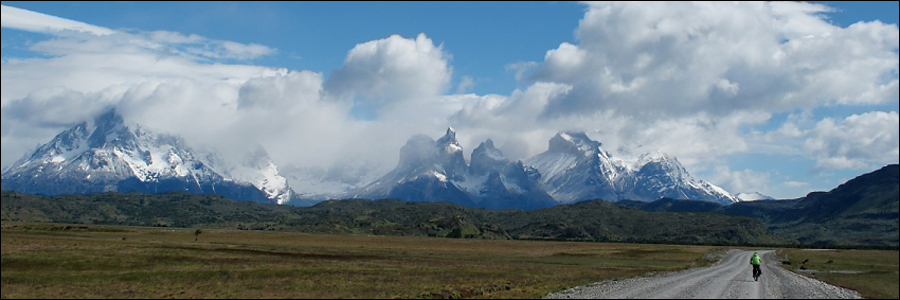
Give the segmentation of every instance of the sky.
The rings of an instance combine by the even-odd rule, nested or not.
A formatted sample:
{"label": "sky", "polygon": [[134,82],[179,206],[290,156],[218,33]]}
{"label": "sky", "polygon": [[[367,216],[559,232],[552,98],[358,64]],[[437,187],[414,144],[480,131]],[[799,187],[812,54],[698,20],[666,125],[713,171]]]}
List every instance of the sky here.
{"label": "sky", "polygon": [[114,107],[125,119],[156,131],[181,135],[195,145],[239,153],[260,144],[279,166],[312,167],[363,166],[385,171],[397,165],[399,149],[415,133],[438,138],[452,125],[467,155],[489,137],[509,159],[525,159],[547,150],[548,140],[559,131],[584,131],[615,158],[659,151],[678,158],[691,174],[734,193],[758,192],[780,199],[801,197],[812,191],[827,191],[850,179],[898,161],[898,2],[280,2],[31,2],[3,1],[0,28],[2,78],[0,135],[3,169],[62,131]]}

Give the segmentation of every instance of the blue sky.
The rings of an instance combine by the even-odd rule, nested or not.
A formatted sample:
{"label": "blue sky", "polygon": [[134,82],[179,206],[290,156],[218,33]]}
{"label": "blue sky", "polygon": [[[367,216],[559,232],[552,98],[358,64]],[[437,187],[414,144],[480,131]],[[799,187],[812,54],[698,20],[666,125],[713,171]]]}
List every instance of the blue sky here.
{"label": "blue sky", "polygon": [[[327,166],[338,161],[393,166],[399,148],[411,134],[440,135],[447,126],[454,126],[467,152],[491,137],[506,155],[519,160],[546,150],[546,142],[558,130],[583,130],[617,156],[662,151],[677,156],[692,174],[736,193],[757,191],[780,198],[799,197],[810,191],[831,189],[846,180],[897,161],[897,2],[856,2],[702,4],[668,3],[646,7],[639,3],[588,4],[569,2],[32,2],[4,1],[3,5],[117,31],[108,35],[75,34],[23,27],[5,16],[2,29],[3,91],[3,168],[72,123],[111,105],[142,124],[198,140],[248,139],[264,145],[279,164]],[[168,56],[166,68],[128,68],[154,56],[157,62]],[[174,106],[195,121],[202,120],[209,125],[196,126],[165,110]],[[124,63],[100,66],[95,54]],[[363,140],[367,146],[348,147]]]}
{"label": "blue sky", "polygon": [[[573,2],[376,2],[146,2],[142,1],[111,3],[4,1],[4,4],[110,28],[135,29],[148,31],[165,30],[245,43],[256,43],[279,49],[277,54],[256,59],[252,63],[271,67],[322,72],[326,75],[340,66],[347,52],[357,44],[398,34],[404,37],[413,37],[424,32],[437,44],[444,44],[444,49],[452,55],[455,73],[468,74],[476,80],[472,93],[507,93],[516,87],[516,82],[505,67],[511,62],[540,60],[546,51],[565,41],[574,42],[573,32],[585,8]],[[23,42],[13,31],[4,29],[4,43]],[[35,40],[42,37],[27,35]]]}

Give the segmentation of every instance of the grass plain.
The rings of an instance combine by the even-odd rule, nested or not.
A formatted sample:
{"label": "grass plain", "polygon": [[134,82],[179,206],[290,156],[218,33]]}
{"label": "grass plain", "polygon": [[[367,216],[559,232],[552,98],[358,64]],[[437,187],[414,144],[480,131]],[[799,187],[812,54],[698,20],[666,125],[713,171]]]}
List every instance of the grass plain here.
{"label": "grass plain", "polygon": [[886,250],[801,249],[779,249],[776,255],[782,259],[782,266],[797,273],[835,285],[850,288],[856,290],[866,298],[883,299],[900,299],[900,268],[898,251]]}
{"label": "grass plain", "polygon": [[[195,237],[196,228],[178,228],[7,222],[0,223],[2,246],[2,298],[539,298],[551,292],[604,280],[625,278],[710,264],[725,247],[572,242],[462,239],[341,234],[312,234],[293,232],[204,229]],[[874,260],[835,258],[831,264],[843,268],[843,264],[875,265],[886,273],[870,273],[859,281],[868,282],[873,278],[893,278],[896,292],[897,251],[861,251]],[[839,276],[836,284],[860,290],[866,296],[898,298],[895,293],[870,292]],[[799,258],[792,248],[783,254],[792,261]],[[882,263],[882,256],[891,254],[894,260]],[[806,267],[812,267],[819,258],[811,258]],[[843,257],[856,257],[856,252],[848,251]]]}

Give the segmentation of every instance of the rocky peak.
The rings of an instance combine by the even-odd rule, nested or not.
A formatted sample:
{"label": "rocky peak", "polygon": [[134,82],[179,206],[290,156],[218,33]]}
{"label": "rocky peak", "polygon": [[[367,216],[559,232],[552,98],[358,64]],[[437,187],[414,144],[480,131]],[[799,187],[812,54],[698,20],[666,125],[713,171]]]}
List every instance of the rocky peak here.
{"label": "rocky peak", "polygon": [[657,152],[655,153],[650,153],[639,156],[637,164],[633,168],[639,168],[638,173],[663,174],[673,177],[682,178],[686,178],[690,176],[688,173],[677,159],[661,152]]}
{"label": "rocky peak", "polygon": [[601,145],[601,143],[590,139],[584,132],[559,132],[549,142],[549,152],[570,153],[568,154],[589,156],[598,152]]}
{"label": "rocky peak", "polygon": [[468,171],[468,165],[463,156],[463,150],[456,138],[456,133],[452,127],[448,127],[445,135],[435,142],[439,148],[440,146],[440,163],[445,172],[445,175],[454,180],[462,180]]}
{"label": "rocky peak", "polygon": [[452,127],[448,127],[448,128],[444,136],[438,139],[436,143],[440,148],[444,150],[445,153],[450,153],[461,152],[462,148],[456,138],[456,133]]}
{"label": "rocky peak", "polygon": [[451,127],[444,136],[436,141],[423,134],[416,135],[409,139],[405,145],[401,147],[400,160],[398,168],[405,170],[410,170],[424,168],[438,172],[453,179],[461,179],[468,171],[468,167],[463,156],[462,149],[455,137],[455,133]]}
{"label": "rocky peak", "polygon": [[93,131],[88,139],[88,146],[92,148],[101,148],[107,143],[116,141],[121,142],[125,141],[134,136],[125,125],[124,120],[121,116],[116,113],[114,109],[111,109],[95,118],[93,124]]}
{"label": "rocky peak", "polygon": [[506,165],[509,161],[505,158],[499,149],[495,148],[492,140],[488,139],[473,150],[471,157],[470,170],[472,174],[478,175],[482,175],[491,170],[499,169]]}

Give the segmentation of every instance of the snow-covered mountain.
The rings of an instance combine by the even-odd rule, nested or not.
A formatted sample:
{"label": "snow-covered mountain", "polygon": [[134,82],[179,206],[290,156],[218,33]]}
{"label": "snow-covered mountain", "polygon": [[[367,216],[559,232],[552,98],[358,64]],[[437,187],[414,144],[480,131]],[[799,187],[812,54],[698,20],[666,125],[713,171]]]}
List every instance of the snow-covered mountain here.
{"label": "snow-covered mountain", "polygon": [[395,198],[411,201],[448,201],[465,206],[489,209],[537,209],[549,207],[559,204],[540,188],[539,181],[540,175],[532,168],[525,167],[521,162],[512,162],[503,157],[502,153],[494,147],[491,140],[486,141],[473,151],[471,165],[467,164],[463,156],[463,149],[456,139],[456,132],[449,127],[446,134],[436,141],[425,135],[414,135],[401,149],[399,162],[396,168],[373,182],[348,194],[352,198]]}
{"label": "snow-covered mountain", "polygon": [[122,117],[112,109],[94,119],[78,125],[59,134],[49,142],[10,166],[2,175],[2,189],[49,194],[109,191],[144,191],[159,192],[171,190],[183,190],[206,193],[218,193],[236,199],[283,204],[289,202],[293,193],[285,178],[279,175],[275,165],[261,148],[247,155],[244,161],[231,162],[223,159],[215,152],[197,152],[188,147],[181,137],[165,134],[155,134],[136,124],[126,124]]}
{"label": "snow-covered mountain", "polygon": [[661,153],[647,154],[628,159],[615,158],[601,148],[601,143],[590,139],[582,132],[560,132],[549,141],[549,150],[526,160],[524,164],[535,167],[541,174],[541,182],[544,189],[559,202],[568,203],[589,199],[599,198],[614,201],[625,199],[651,201],[666,197],[677,199],[686,199],[712,201],[727,205],[740,200],[723,189],[707,182],[692,177],[676,159]]}
{"label": "snow-covered mountain", "polygon": [[776,200],[773,197],[762,194],[758,192],[751,192],[749,193],[739,193],[735,195],[740,201],[744,202],[748,201],[765,200]]}

